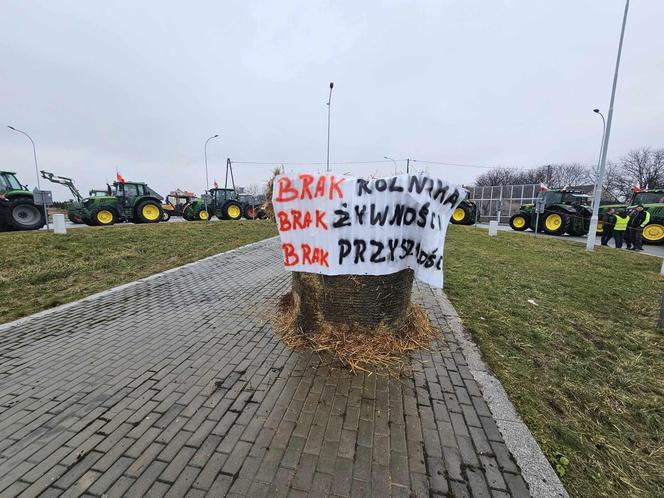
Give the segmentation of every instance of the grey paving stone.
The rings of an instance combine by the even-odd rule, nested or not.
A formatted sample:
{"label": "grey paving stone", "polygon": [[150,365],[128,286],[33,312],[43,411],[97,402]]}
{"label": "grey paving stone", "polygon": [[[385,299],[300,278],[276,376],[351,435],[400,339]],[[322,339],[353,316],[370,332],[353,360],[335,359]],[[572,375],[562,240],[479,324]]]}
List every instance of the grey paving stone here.
{"label": "grey paving stone", "polygon": [[[280,296],[289,289],[289,274],[282,270],[277,240],[270,240],[227,253],[10,325],[0,333],[0,357],[9,359],[0,365],[0,494],[32,496],[66,493],[117,496],[389,496],[469,495],[528,496],[528,491],[448,325],[454,309],[423,284],[415,283],[413,297],[442,329],[440,339],[429,348],[412,354],[412,372],[398,379],[365,373],[351,374],[315,354],[287,349],[274,335],[268,320]],[[194,292],[198,299],[163,301],[164,289],[176,296]],[[135,326],[127,327],[127,316]]]}

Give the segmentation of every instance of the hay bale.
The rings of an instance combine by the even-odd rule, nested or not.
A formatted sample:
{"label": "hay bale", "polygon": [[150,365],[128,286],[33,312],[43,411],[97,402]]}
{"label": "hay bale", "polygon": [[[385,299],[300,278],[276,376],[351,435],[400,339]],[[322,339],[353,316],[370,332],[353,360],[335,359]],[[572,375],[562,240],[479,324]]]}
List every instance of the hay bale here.
{"label": "hay bale", "polygon": [[287,345],[294,348],[304,348],[326,353],[352,370],[374,371],[378,369],[390,374],[402,371],[406,366],[405,358],[409,352],[429,345],[436,337],[435,330],[431,326],[425,312],[411,301],[413,270],[404,270],[390,275],[370,276],[347,275],[333,276],[293,272],[292,291],[282,297],[275,325],[276,331]]}

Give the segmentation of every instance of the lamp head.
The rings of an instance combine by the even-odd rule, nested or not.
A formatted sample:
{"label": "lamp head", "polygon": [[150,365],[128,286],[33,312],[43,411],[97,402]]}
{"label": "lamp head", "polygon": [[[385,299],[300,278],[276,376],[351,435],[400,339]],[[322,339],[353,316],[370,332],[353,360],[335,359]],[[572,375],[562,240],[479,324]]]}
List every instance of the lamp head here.
{"label": "lamp head", "polygon": [[220,137],[218,136],[220,135],[216,134],[212,137],[215,138]]}
{"label": "lamp head", "polygon": [[601,111],[598,109],[593,109],[593,112],[598,113]]}
{"label": "lamp head", "polygon": [[8,125],[8,128],[15,131],[17,130],[12,126]]}
{"label": "lamp head", "polygon": [[334,84],[332,83],[334,82],[330,82],[330,87],[329,85],[330,89],[332,89]]}

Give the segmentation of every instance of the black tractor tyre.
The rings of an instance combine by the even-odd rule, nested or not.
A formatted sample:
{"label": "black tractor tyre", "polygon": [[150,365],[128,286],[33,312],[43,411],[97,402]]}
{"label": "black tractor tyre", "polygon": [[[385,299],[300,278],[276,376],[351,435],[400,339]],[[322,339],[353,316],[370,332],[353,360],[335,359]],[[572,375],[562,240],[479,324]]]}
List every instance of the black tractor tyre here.
{"label": "black tractor tyre", "polygon": [[[512,229],[516,231],[524,231],[530,228],[530,216],[526,213],[520,213],[520,212],[513,215],[509,220],[509,224]],[[521,222],[520,220],[524,220]]]}
{"label": "black tractor tyre", "polygon": [[143,201],[135,208],[134,223],[157,223],[161,221],[163,216],[163,209],[160,204],[156,201],[148,199]]}
{"label": "black tractor tyre", "polygon": [[559,211],[546,211],[543,216],[540,217],[540,222],[542,226],[542,229],[546,234],[558,236],[563,234],[568,231],[570,225],[571,219],[569,214]]}
{"label": "black tractor tyre", "polygon": [[262,220],[267,219],[267,214],[263,208],[259,208],[257,211],[257,217]]}
{"label": "black tractor tyre", "polygon": [[46,223],[43,207],[35,205],[32,199],[23,198],[10,201],[8,208],[8,218],[6,222],[8,230],[37,230],[43,227]]}
{"label": "black tractor tyre", "polygon": [[239,202],[233,201],[229,201],[222,207],[222,214],[219,219],[228,220],[237,220],[241,219],[242,215],[242,208]]}
{"label": "black tractor tyre", "polygon": [[162,222],[167,222],[170,220],[171,216],[171,215],[169,212],[169,211],[164,210],[162,216]]}
{"label": "black tractor tyre", "polygon": [[244,215],[245,219],[249,220],[253,220],[257,218],[257,212],[256,208],[252,205],[246,205],[244,209]]}
{"label": "black tractor tyre", "polygon": [[90,215],[90,219],[92,226],[109,226],[113,225],[117,222],[118,218],[117,214],[114,209],[110,208],[101,207],[99,208],[93,209]]}

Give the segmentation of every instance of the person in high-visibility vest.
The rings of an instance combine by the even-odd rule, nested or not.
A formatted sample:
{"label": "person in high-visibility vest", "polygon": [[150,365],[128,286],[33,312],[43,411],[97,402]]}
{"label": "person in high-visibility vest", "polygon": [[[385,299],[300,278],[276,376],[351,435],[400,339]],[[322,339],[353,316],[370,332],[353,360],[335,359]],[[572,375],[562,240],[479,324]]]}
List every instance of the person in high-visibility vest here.
{"label": "person in high-visibility vest", "polygon": [[642,251],[643,235],[643,231],[645,227],[650,221],[650,213],[644,209],[643,205],[639,204],[632,213],[628,225],[628,231],[627,248],[631,250]]}
{"label": "person in high-visibility vest", "polygon": [[630,217],[627,213],[627,211],[623,209],[615,215],[615,220],[616,218],[613,234],[614,236],[615,246],[617,249],[621,249],[626,234],[629,221]]}

